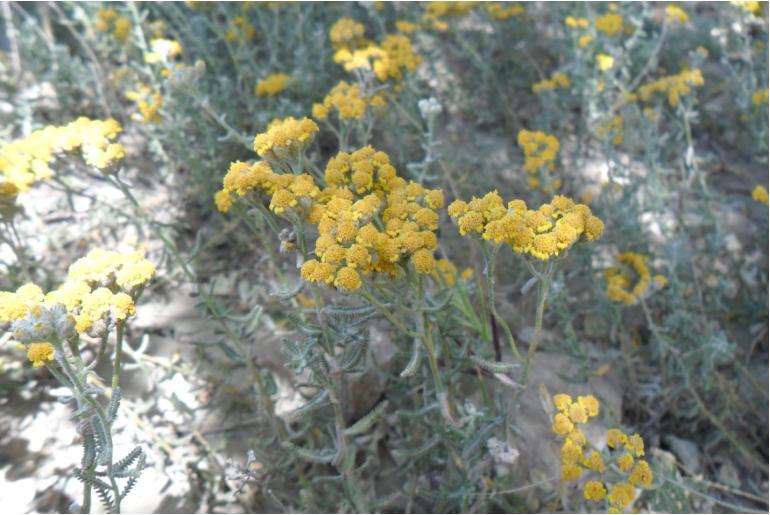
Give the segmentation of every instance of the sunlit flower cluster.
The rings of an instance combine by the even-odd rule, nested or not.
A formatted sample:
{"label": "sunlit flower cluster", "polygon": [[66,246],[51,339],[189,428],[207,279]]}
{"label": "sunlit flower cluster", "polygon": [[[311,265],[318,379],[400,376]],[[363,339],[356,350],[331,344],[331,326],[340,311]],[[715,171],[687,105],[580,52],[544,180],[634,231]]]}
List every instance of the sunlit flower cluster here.
{"label": "sunlit flower cluster", "polygon": [[300,152],[312,141],[319,129],[316,123],[308,118],[297,119],[293,117],[273,120],[268,126],[266,132],[259,134],[255,137],[253,147],[259,156],[268,159],[280,160]]}
{"label": "sunlit flower cluster", "polygon": [[639,98],[643,101],[648,101],[656,93],[662,93],[666,95],[670,106],[675,107],[679,105],[681,96],[689,94],[693,87],[699,87],[704,84],[704,80],[701,71],[696,68],[692,69],[684,70],[678,74],[664,77],[647,83],[639,87],[638,94]]}
{"label": "sunlit flower cluster", "polygon": [[313,117],[319,120],[325,120],[332,113],[336,114],[339,119],[344,120],[350,120],[363,118],[368,107],[378,110],[382,110],[387,104],[382,94],[364,95],[360,85],[356,84],[350,84],[344,81],[340,81],[329,93],[324,99],[322,103],[315,103],[312,108]]}
{"label": "sunlit flower cluster", "polygon": [[607,71],[612,69],[614,65],[615,61],[614,57],[610,55],[604,53],[600,53],[596,55],[596,64],[600,71]]}
{"label": "sunlit flower cluster", "polygon": [[[414,72],[421,61],[419,56],[415,54],[410,39],[403,34],[395,34],[387,35],[378,45],[364,38],[364,28],[362,24],[346,18],[342,18],[333,25],[330,31],[330,38],[335,49],[334,61],[343,65],[346,71],[369,70],[382,82],[402,79],[406,73]],[[400,31],[407,32],[402,29],[406,27],[402,24]]]}
{"label": "sunlit flower cluster", "polygon": [[0,291],[0,327],[11,330],[15,339],[22,344],[27,345],[28,356],[35,366],[40,366],[53,359],[54,352],[50,342],[63,341],[77,333],[95,335],[105,334],[110,325],[123,320],[135,313],[134,301],[141,290],[155,276],[155,267],[138,252],[122,253],[95,248],[85,257],[70,265],[67,280],[56,289],[46,293],[37,285],[28,283],[13,291]]}
{"label": "sunlit flower cluster", "polygon": [[182,54],[182,47],[179,41],[162,38],[157,38],[150,41],[150,51],[145,56],[145,62],[152,64],[162,62],[166,62]]}
{"label": "sunlit flower cluster", "polygon": [[[574,481],[580,478],[585,470],[601,477],[607,469],[607,462],[599,451],[587,449],[587,440],[579,425],[584,424],[599,414],[600,406],[598,400],[593,396],[579,396],[575,402],[569,395],[561,393],[553,397],[554,404],[558,411],[554,418],[552,428],[553,432],[564,437],[561,449],[561,477],[563,481]],[[632,502],[636,493],[635,487],[648,488],[652,483],[653,475],[648,463],[638,458],[644,455],[644,442],[638,434],[628,436],[619,429],[610,429],[607,433],[607,444],[611,452],[608,461],[614,461],[621,473],[627,476],[627,480],[612,486],[608,493],[606,481],[594,480],[586,482],[583,493],[585,499],[596,502],[601,502],[606,498],[610,505],[609,513],[618,513]]]}
{"label": "sunlit flower cluster", "polygon": [[756,16],[761,16],[763,9],[762,4],[766,2],[761,2],[753,0],[732,0],[730,3],[741,9],[747,13],[752,14]]}
{"label": "sunlit flower cluster", "polygon": [[650,287],[653,283],[659,287],[667,285],[667,279],[662,275],[652,276],[647,264],[649,257],[633,252],[623,252],[617,257],[621,267],[612,267],[604,271],[604,276],[607,283],[607,295],[613,301],[627,305],[634,305],[644,296],[648,293]]}
{"label": "sunlit flower cluster", "polygon": [[684,24],[688,22],[689,18],[688,14],[682,8],[677,5],[670,4],[665,7],[665,16],[666,22],[670,23],[679,24]]}
{"label": "sunlit flower cluster", "polygon": [[50,167],[56,157],[65,153],[80,152],[85,161],[90,165],[103,170],[108,169],[124,158],[125,150],[122,145],[112,142],[122,130],[120,124],[113,119],[101,121],[81,117],[67,125],[58,127],[50,126],[34,131],[27,136],[10,142],[0,150],[0,199],[4,202],[13,202],[18,193],[26,191],[36,182],[50,178],[53,173]]}
{"label": "sunlit flower cluster", "polygon": [[554,90],[558,88],[565,89],[569,88],[570,84],[570,79],[565,73],[554,73],[550,79],[545,79],[532,85],[532,91],[536,93],[547,90]]}
{"label": "sunlit flower cluster", "polygon": [[121,15],[114,9],[110,8],[99,8],[96,12],[96,16],[95,29],[101,32],[110,32],[115,38],[124,43],[129,40],[132,24],[128,18]]}
{"label": "sunlit flower cluster", "polygon": [[236,16],[231,20],[228,28],[225,34],[225,39],[229,42],[242,42],[250,40],[256,35],[256,29],[248,21],[244,16]]}
{"label": "sunlit flower cluster", "polygon": [[133,114],[132,118],[144,124],[156,123],[160,121],[160,110],[163,105],[163,97],[159,91],[154,91],[147,85],[140,82],[136,84],[135,89],[126,92],[125,97],[135,103],[139,112]]}
{"label": "sunlit flower cluster", "polygon": [[501,197],[494,191],[479,199],[475,197],[467,203],[458,199],[449,205],[448,212],[457,225],[461,235],[478,234],[483,239],[497,244],[506,243],[517,253],[530,255],[543,261],[557,256],[579,241],[592,241],[601,237],[605,226],[599,218],[592,214],[590,208],[583,204],[576,204],[568,198],[560,195],[555,196],[550,203],[541,205],[537,210],[529,210],[523,200],[512,200],[505,206]]}
{"label": "sunlit flower cluster", "polygon": [[257,83],[254,91],[255,95],[260,97],[269,96],[274,96],[284,91],[287,86],[292,79],[290,75],[283,73],[275,73],[269,75]]}

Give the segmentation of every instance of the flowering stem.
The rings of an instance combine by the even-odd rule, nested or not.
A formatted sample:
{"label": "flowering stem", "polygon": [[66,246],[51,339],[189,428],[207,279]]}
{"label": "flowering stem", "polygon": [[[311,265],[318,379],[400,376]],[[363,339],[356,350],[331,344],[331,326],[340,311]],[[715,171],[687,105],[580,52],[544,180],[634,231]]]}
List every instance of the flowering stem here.
{"label": "flowering stem", "polygon": [[444,384],[438,367],[431,327],[431,323],[428,316],[423,309],[424,296],[423,279],[422,274],[419,274],[417,281],[417,294],[418,304],[415,311],[417,320],[417,326],[422,325],[422,330],[420,334],[420,338],[428,356],[428,360],[436,391],[437,399],[443,416],[446,422],[456,427],[460,425],[453,417],[451,411],[451,404],[448,392]]}
{"label": "flowering stem", "polygon": [[544,272],[537,275],[539,283],[538,288],[537,307],[535,321],[535,328],[531,343],[527,353],[526,361],[524,364],[523,381],[526,385],[530,365],[539,344],[545,307],[551,283],[556,267],[555,261],[549,260],[545,266]]}
{"label": "flowering stem", "polygon": [[111,387],[114,395],[116,389],[119,385],[119,381],[121,370],[122,347],[125,327],[125,320],[118,320],[116,326],[116,345]]}
{"label": "flowering stem", "polygon": [[363,289],[358,289],[357,293],[374,306],[398,329],[406,335],[415,338],[420,338],[421,336],[405,327],[390,311],[386,306],[381,303],[369,292]]}
{"label": "flowering stem", "polygon": [[516,358],[520,363],[525,363],[518,349],[515,340],[507,323],[499,314],[496,308],[494,287],[495,283],[494,277],[496,257],[500,247],[496,245],[490,248],[486,242],[482,242],[482,247],[486,261],[484,270],[487,286],[489,302],[488,302],[491,315],[491,320],[496,320],[504,330],[507,339],[513,353]]}
{"label": "flowering stem", "polygon": [[[164,244],[171,253],[191,284],[195,285],[197,281],[196,277],[180,254],[175,244],[168,239],[153,221],[119,177],[115,174],[111,177],[114,183],[135,208],[140,217],[147,222],[151,230]],[[234,333],[230,327],[219,313],[210,295],[202,289],[198,289],[199,293],[204,300],[207,310],[222,327],[229,340],[236,344],[243,353],[245,344]],[[275,420],[273,403],[264,386],[262,375],[258,368],[253,366],[253,363],[247,362],[248,368],[259,388],[259,392],[264,404],[267,415],[276,429],[280,429]]]}

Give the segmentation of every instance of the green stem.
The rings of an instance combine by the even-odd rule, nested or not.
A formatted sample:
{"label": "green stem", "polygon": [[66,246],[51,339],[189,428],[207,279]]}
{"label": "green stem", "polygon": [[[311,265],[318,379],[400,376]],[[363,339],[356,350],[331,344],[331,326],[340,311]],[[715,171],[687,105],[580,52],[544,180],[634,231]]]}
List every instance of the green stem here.
{"label": "green stem", "polygon": [[542,328],[544,312],[545,307],[551,283],[556,266],[555,261],[549,260],[545,267],[545,272],[538,275],[539,279],[537,303],[535,322],[535,328],[531,343],[527,353],[526,361],[524,365],[523,382],[526,383],[530,366],[536,351],[539,345]]}
{"label": "green stem", "polygon": [[500,246],[496,245],[490,248],[486,242],[483,242],[483,250],[486,262],[484,271],[487,285],[488,295],[488,304],[492,318],[498,322],[503,329],[510,347],[515,357],[520,363],[524,364],[525,362],[518,349],[516,343],[509,326],[502,316],[500,316],[496,308],[495,295],[495,277],[494,279],[496,258]]}
{"label": "green stem", "polygon": [[114,393],[119,384],[121,369],[122,347],[125,328],[125,320],[118,320],[116,327],[116,344],[112,378],[111,384],[112,392]]}
{"label": "green stem", "polygon": [[[197,283],[197,278],[180,254],[175,244],[168,239],[159,228],[155,225],[150,217],[118,176],[114,174],[112,181],[132,204],[141,218],[145,220],[156,237],[160,239],[171,253],[189,281],[193,285]],[[224,319],[220,316],[212,298],[203,290],[199,288],[199,294],[204,300],[208,311],[221,326],[230,341],[236,344],[243,353],[245,348],[241,339],[236,336]],[[274,427],[279,427],[276,421],[272,402],[264,387],[262,375],[258,368],[254,367],[253,362],[249,368],[262,396],[267,414]]]}
{"label": "green stem", "polygon": [[422,336],[405,327],[390,311],[386,306],[381,303],[369,292],[363,289],[359,289],[357,293],[374,306],[398,329],[406,335],[415,338],[419,338]]}

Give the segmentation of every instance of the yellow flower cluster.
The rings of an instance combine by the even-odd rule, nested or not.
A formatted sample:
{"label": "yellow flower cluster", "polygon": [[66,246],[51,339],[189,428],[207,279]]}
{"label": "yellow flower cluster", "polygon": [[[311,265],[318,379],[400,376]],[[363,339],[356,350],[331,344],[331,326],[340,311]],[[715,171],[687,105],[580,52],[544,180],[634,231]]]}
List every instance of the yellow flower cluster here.
{"label": "yellow flower cluster", "polygon": [[598,53],[596,59],[597,67],[602,71],[606,71],[612,69],[614,65],[614,58],[610,55],[603,53]]}
{"label": "yellow flower cluster", "polygon": [[252,191],[263,192],[271,196],[270,203],[270,209],[277,214],[287,214],[302,211],[306,215],[312,204],[312,200],[318,195],[318,189],[315,185],[312,178],[307,174],[296,175],[275,173],[268,162],[260,161],[252,164],[240,161],[232,162],[223,182],[223,189],[215,195],[215,202],[219,211],[227,213],[235,200],[243,197]]}
{"label": "yellow flower cluster", "polygon": [[244,16],[236,16],[231,21],[224,38],[229,42],[244,41],[251,40],[256,34],[256,28],[248,22]]}
{"label": "yellow flower cluster", "polygon": [[[634,252],[623,252],[618,256],[618,260],[624,267],[612,267],[603,272],[607,283],[607,295],[613,301],[628,305],[632,305],[636,303],[647,293],[652,282],[663,288],[667,283],[667,279],[662,275],[652,276],[647,265],[648,257]],[[637,280],[636,284],[633,283],[635,274]]]}
{"label": "yellow flower cluster", "polygon": [[750,14],[757,16],[761,16],[763,9],[762,5],[767,3],[753,0],[734,0],[729,3],[735,6]]}
{"label": "yellow flower cluster", "polygon": [[274,96],[283,91],[292,79],[290,75],[282,73],[273,73],[257,83],[254,92],[256,96],[264,97],[265,96]]}
{"label": "yellow flower cluster", "polygon": [[43,344],[53,338],[66,339],[73,331],[90,334],[103,334],[112,322],[125,319],[135,313],[134,299],[138,293],[155,274],[155,267],[138,252],[122,253],[95,248],[85,257],[70,265],[67,280],[56,289],[45,294],[40,287],[32,283],[25,284],[13,292],[5,291],[0,292],[0,327],[6,328],[10,326],[16,339],[24,344],[32,344],[28,350],[30,359],[37,367],[53,355]]}
{"label": "yellow flower cluster", "polygon": [[756,201],[761,203],[767,206],[768,204],[768,191],[765,187],[761,185],[757,185],[752,192],[752,198]]}
{"label": "yellow flower cluster", "polygon": [[675,23],[684,24],[688,22],[689,18],[688,14],[680,7],[677,5],[671,4],[666,6],[665,11],[665,19],[667,23]]}
{"label": "yellow flower cluster", "polygon": [[150,64],[165,62],[182,54],[182,47],[179,41],[162,38],[157,38],[150,41],[150,47],[151,51],[145,55],[145,62]]}
{"label": "yellow flower cluster", "polygon": [[218,210],[226,212],[235,200],[253,190],[271,194],[270,209],[278,215],[297,215],[318,228],[319,235],[315,243],[314,252],[317,258],[306,261],[301,268],[301,276],[309,282],[333,285],[349,292],[360,288],[362,274],[371,273],[399,274],[398,263],[409,260],[418,272],[428,274],[434,272],[435,264],[432,252],[437,246],[438,210],[443,207],[444,199],[440,190],[429,190],[398,176],[387,155],[368,146],[351,153],[342,152],[330,159],[324,173],[325,187],[319,187],[310,175],[276,174],[264,160],[253,164],[241,162],[232,163],[223,181],[223,189],[215,195]]}
{"label": "yellow flower cluster", "polygon": [[439,18],[455,16],[461,16],[466,14],[480,5],[480,3],[475,1],[438,1],[434,2],[427,2],[425,5],[425,16],[432,18]]}
{"label": "yellow flower cluster", "polygon": [[85,161],[92,166],[101,169],[108,169],[124,158],[125,150],[123,146],[112,142],[122,130],[120,124],[113,119],[101,121],[81,117],[66,125],[58,127],[50,126],[34,131],[27,136],[13,141],[0,149],[0,200],[6,202],[13,201],[18,193],[26,191],[36,182],[50,178],[53,173],[50,166],[58,154],[80,151]]}
{"label": "yellow flower cluster", "polygon": [[754,105],[759,106],[763,104],[768,104],[769,93],[767,88],[763,90],[761,89],[756,91],[752,95],[752,101]]}
{"label": "yellow flower cluster", "polygon": [[596,132],[598,137],[603,139],[609,137],[614,145],[619,145],[624,141],[623,120],[622,116],[615,116],[610,119],[600,124]]}
{"label": "yellow flower cluster", "polygon": [[623,18],[615,12],[609,12],[593,21],[596,29],[610,36],[617,36],[623,29]]}
{"label": "yellow flower cluster", "polygon": [[367,42],[364,37],[365,31],[364,25],[350,18],[343,17],[336,21],[330,29],[329,34],[330,41],[335,49],[344,48],[355,48],[363,45]]}
{"label": "yellow flower cluster", "polygon": [[518,132],[517,143],[522,149],[525,155],[525,159],[524,170],[528,173],[535,173],[545,166],[550,171],[555,170],[555,158],[560,149],[560,145],[559,141],[555,136],[547,134],[541,131],[530,131],[523,129]]}
{"label": "yellow flower cluster", "polygon": [[[589,20],[585,18],[579,17],[567,16],[565,19],[565,23],[568,27],[573,29],[584,30],[589,28],[590,24]],[[588,46],[593,39],[593,35],[587,33],[579,36],[578,41],[578,45],[580,48],[584,48]]]}
{"label": "yellow flower cluster", "polygon": [[643,101],[648,101],[653,94],[658,93],[663,93],[667,95],[669,106],[674,107],[678,106],[681,96],[690,94],[692,87],[701,87],[704,83],[703,77],[700,69],[694,69],[684,70],[678,74],[664,77],[640,86],[638,92],[639,98]]}
{"label": "yellow flower cluster", "polygon": [[555,196],[549,204],[543,204],[536,210],[529,210],[523,200],[512,200],[505,206],[501,197],[494,190],[480,199],[475,197],[467,203],[458,199],[449,205],[448,212],[457,225],[461,235],[478,234],[485,240],[498,244],[507,243],[516,253],[528,254],[542,261],[557,256],[580,240],[592,241],[601,237],[605,226],[599,218],[592,214],[590,208],[583,204],[576,204],[568,198],[560,195]]}
{"label": "yellow flower cluster", "polygon": [[486,10],[491,17],[496,20],[504,20],[521,15],[525,12],[525,8],[522,5],[513,3],[493,2],[485,3]]}
{"label": "yellow flower cluster", "polygon": [[43,342],[41,343],[33,343],[28,346],[27,353],[28,358],[33,364],[33,368],[40,368],[48,361],[53,361],[55,352],[54,347],[49,343]]}
{"label": "yellow flower cluster", "polygon": [[314,251],[318,259],[308,260],[301,268],[302,277],[310,282],[328,284],[350,291],[360,288],[362,273],[380,273],[393,276],[399,274],[398,263],[408,259],[418,273],[431,274],[435,269],[436,263],[432,253],[437,246],[438,209],[443,207],[444,199],[440,190],[429,190],[416,183],[398,177],[386,154],[368,146],[351,153],[340,153],[328,162],[325,172],[325,179],[328,185],[318,196],[320,215],[317,223],[319,235]]}
{"label": "yellow flower cluster", "polygon": [[273,120],[268,126],[266,132],[259,134],[255,137],[253,147],[259,156],[265,158],[273,158],[279,160],[302,151],[312,141],[319,129],[316,123],[308,118],[297,119],[293,117]]}
{"label": "yellow flower cluster", "polygon": [[[579,479],[585,468],[600,475],[604,473],[607,467],[602,454],[595,450],[586,450],[587,441],[584,434],[578,427],[599,414],[600,405],[594,396],[579,396],[575,402],[569,395],[561,393],[553,396],[554,404],[558,411],[553,420],[552,432],[565,437],[561,449],[561,478],[565,481],[573,481]],[[618,513],[630,504],[636,495],[635,487],[647,488],[652,485],[653,474],[647,461],[637,459],[644,455],[644,442],[638,434],[628,436],[619,429],[614,428],[607,431],[607,444],[615,456],[614,460],[619,470],[628,476],[626,481],[613,485],[608,492],[604,482],[597,480],[587,481],[583,491],[584,498],[599,503],[606,498],[610,505],[609,513]]]}
{"label": "yellow flower cluster", "polygon": [[129,37],[132,26],[131,21],[126,17],[119,15],[115,9],[107,8],[99,8],[96,12],[96,16],[95,29],[101,32],[111,32],[115,38],[123,42],[127,42]]}
{"label": "yellow flower cluster", "polygon": [[[456,266],[450,259],[438,259],[436,263],[435,269],[431,276],[439,283],[444,284],[450,287],[454,287],[456,284],[458,275],[458,271]],[[474,271],[472,267],[468,267],[459,273],[460,280],[465,281],[473,277]]]}
{"label": "yellow flower cluster", "polygon": [[419,25],[415,23],[408,20],[396,20],[396,28],[398,32],[405,34],[411,34],[419,29]]}
{"label": "yellow flower cluster", "polygon": [[135,103],[140,112],[132,114],[132,118],[144,124],[156,123],[161,120],[159,112],[163,105],[163,99],[160,91],[154,91],[148,86],[140,82],[136,84],[136,89],[125,92],[125,97]]}
{"label": "yellow flower cluster", "polygon": [[565,481],[577,480],[583,472],[581,466],[600,473],[605,471],[605,463],[597,451],[586,453],[584,449],[587,443],[586,437],[578,425],[587,423],[589,419],[598,416],[600,407],[598,400],[593,396],[579,396],[575,402],[566,394],[558,394],[554,396],[554,403],[558,411],[553,420],[552,431],[557,434],[565,436],[561,451],[561,478]]}
{"label": "yellow flower cluster", "polygon": [[567,89],[570,85],[570,79],[565,73],[556,73],[549,79],[545,79],[532,85],[532,90],[534,94],[545,90],[554,90],[558,88]]}
{"label": "yellow flower cluster", "polygon": [[358,84],[350,84],[344,81],[340,81],[329,93],[324,99],[322,103],[315,103],[312,108],[313,117],[319,120],[325,120],[329,115],[330,111],[335,111],[339,119],[344,120],[360,119],[364,117],[367,107],[371,107],[377,110],[383,109],[386,105],[384,97],[380,94],[365,96]]}
{"label": "yellow flower cluster", "polygon": [[378,46],[372,43],[360,48],[342,47],[333,55],[335,62],[342,64],[347,72],[359,69],[368,69],[372,71],[379,81],[384,82],[390,79],[401,80],[406,73],[414,72],[421,61],[420,57],[415,54],[410,40],[402,34],[387,35]]}
{"label": "yellow flower cluster", "polygon": [[567,16],[564,21],[567,26],[571,28],[581,29],[585,29],[589,27],[589,20],[585,18],[569,16]]}
{"label": "yellow flower cluster", "polygon": [[387,35],[379,45],[385,53],[385,58],[374,63],[374,72],[378,79],[383,82],[389,79],[401,79],[406,72],[414,72],[421,61],[419,55],[415,54],[411,42],[406,36],[400,35]]}

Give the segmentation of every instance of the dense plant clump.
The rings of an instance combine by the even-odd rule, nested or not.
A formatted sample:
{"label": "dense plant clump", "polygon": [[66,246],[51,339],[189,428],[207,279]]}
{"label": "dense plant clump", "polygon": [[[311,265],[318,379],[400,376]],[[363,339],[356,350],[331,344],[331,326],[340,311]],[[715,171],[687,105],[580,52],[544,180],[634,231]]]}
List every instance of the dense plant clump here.
{"label": "dense plant clump", "polygon": [[[106,511],[164,511],[379,512],[703,512],[767,510],[768,253],[768,8],[766,2],[678,3],[339,2],[334,4],[266,2],[82,3],[4,4],[7,45],[0,50],[0,84],[9,100],[1,103],[0,166],[0,390],[9,393],[7,406],[22,409],[20,391],[40,392],[41,414],[53,395],[67,407],[72,438],[56,447],[82,446],[79,462],[52,451],[56,477],[67,477],[56,507],[38,495],[28,509],[89,513],[98,500]],[[8,434],[24,427],[13,415]]]}

